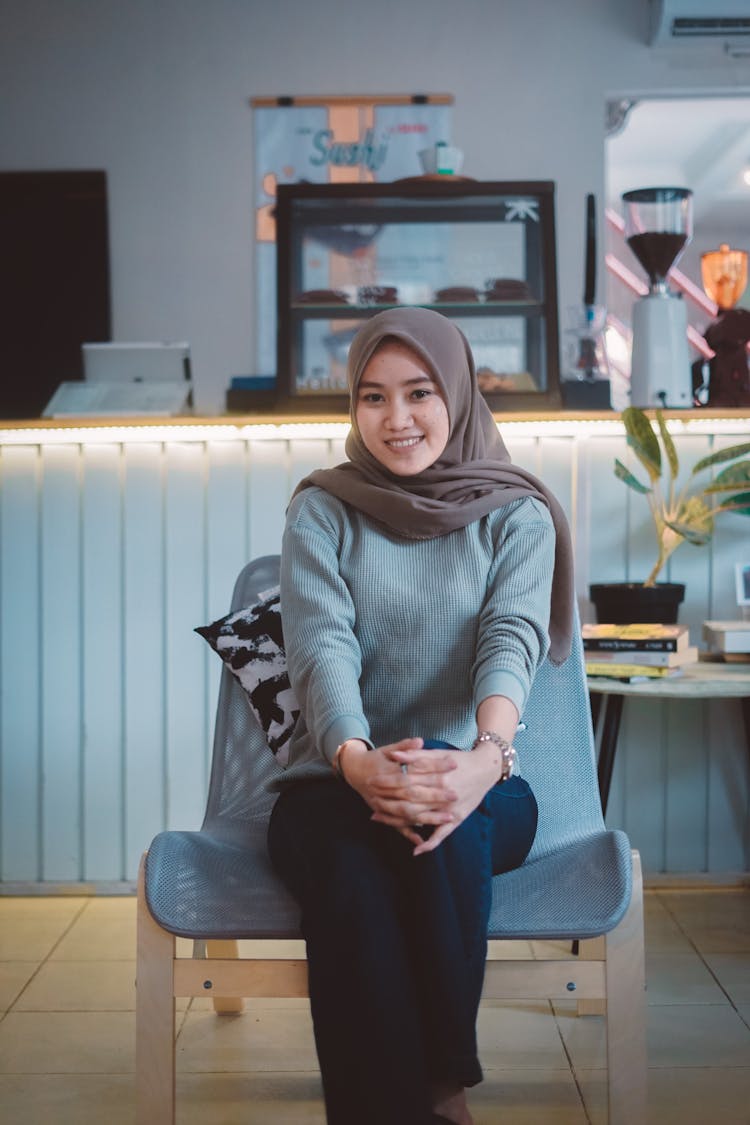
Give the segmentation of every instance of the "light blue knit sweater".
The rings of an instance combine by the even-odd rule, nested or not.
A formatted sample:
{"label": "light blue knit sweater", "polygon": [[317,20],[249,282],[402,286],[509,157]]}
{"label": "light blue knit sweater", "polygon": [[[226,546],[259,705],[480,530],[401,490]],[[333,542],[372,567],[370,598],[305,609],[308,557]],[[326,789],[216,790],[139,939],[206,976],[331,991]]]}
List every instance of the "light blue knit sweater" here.
{"label": "light blue knit sweater", "polygon": [[291,741],[289,764],[278,785],[305,777],[330,776],[330,762],[340,741],[357,736],[377,746],[414,736],[438,738],[468,749],[476,736],[475,708],[488,695],[508,696],[522,713],[536,669],[547,654],[550,594],[555,538],[549,511],[531,497],[518,500],[463,528],[430,540],[406,540],[388,532],[365,515],[315,486],[295,497],[288,512],[281,557],[281,603],[290,676],[302,713]]}

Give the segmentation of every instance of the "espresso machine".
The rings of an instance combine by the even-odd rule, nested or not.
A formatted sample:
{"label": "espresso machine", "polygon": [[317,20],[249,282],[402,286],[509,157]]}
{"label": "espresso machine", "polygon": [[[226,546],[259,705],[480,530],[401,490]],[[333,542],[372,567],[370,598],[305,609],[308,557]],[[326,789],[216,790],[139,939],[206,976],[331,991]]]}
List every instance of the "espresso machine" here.
{"label": "espresso machine", "polygon": [[687,314],[682,296],[671,291],[666,276],[692,237],[692,192],[686,188],[658,187],[630,190],[621,196],[625,207],[625,234],[628,244],[649,277],[649,292],[634,303],[630,404],[637,407],[690,408],[693,402],[692,377],[687,339]]}

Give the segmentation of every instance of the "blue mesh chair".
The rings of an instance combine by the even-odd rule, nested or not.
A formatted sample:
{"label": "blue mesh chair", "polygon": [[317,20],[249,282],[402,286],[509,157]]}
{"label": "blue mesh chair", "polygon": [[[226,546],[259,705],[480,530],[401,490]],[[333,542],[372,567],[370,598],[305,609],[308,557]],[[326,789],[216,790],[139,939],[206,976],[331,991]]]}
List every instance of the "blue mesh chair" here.
{"label": "blue mesh chair", "polygon": [[[624,833],[605,829],[597,787],[592,731],[580,640],[569,660],[559,668],[546,661],[536,676],[524,717],[527,729],[516,737],[520,761],[539,803],[539,830],[531,852],[521,868],[494,878],[490,939],[560,940],[577,943],[578,956],[502,960],[502,947],[491,947],[483,996],[496,1000],[576,998],[579,1014],[606,1013],[609,1125],[642,1125],[646,1118],[645,996],[642,891],[639,860]],[[237,939],[299,939],[299,910],[271,868],[264,841],[273,799],[264,785],[279,767],[236,679],[224,668],[220,687],[207,811],[200,831],[165,831],[155,837],[142,861],[138,887],[136,1050],[138,1125],[172,1125],[175,1107],[174,997],[213,996],[217,1012],[242,1011],[242,997],[307,996],[307,976],[305,960],[238,957]],[[236,581],[232,610],[255,603],[258,593],[278,583],[278,556],[268,556],[247,564]],[[176,936],[194,939],[193,957],[176,957]]]}

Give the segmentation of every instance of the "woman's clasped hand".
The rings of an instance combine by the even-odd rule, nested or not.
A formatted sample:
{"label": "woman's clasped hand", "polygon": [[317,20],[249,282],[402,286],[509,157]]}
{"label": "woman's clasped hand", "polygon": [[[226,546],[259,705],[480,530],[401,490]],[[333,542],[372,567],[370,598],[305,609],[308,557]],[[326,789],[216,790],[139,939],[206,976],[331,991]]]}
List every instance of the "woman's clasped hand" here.
{"label": "woman's clasped hand", "polygon": [[[342,750],[339,767],[348,784],[358,792],[372,810],[372,820],[395,829],[415,846],[414,856],[433,851],[479,805],[488,790],[497,780],[497,766],[491,756],[478,749],[469,754],[456,750],[423,749],[422,738],[407,738],[371,751],[361,740],[350,740]],[[432,827],[427,838],[415,829]]]}

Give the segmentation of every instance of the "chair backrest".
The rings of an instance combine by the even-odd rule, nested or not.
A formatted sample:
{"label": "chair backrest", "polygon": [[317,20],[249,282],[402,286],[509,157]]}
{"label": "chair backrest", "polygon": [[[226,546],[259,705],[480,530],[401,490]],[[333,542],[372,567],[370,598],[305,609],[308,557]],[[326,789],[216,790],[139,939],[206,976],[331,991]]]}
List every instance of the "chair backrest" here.
{"label": "chair backrest", "polygon": [[[268,791],[267,784],[281,769],[267,743],[265,735],[250,707],[244,691],[230,671],[225,666],[222,671],[214,735],[212,766],[203,828],[224,839],[242,844],[246,837],[248,823],[268,820],[276,795]],[[279,555],[269,555],[253,560],[242,569],[235,583],[230,610],[235,611],[255,603],[260,593],[279,584]]]}
{"label": "chair backrest", "polygon": [[[536,675],[523,718],[527,729],[516,736],[522,772],[533,788],[540,808],[539,829],[529,860],[538,858],[604,829],[596,775],[595,754],[580,632],[576,621],[572,655],[559,667],[546,660]],[[275,799],[266,784],[281,771],[234,675],[223,669],[219,695],[211,776],[204,828],[222,838],[242,844],[249,823],[267,820]],[[245,565],[236,582],[230,607],[233,611],[253,604],[259,593],[279,584],[279,556],[264,556]]]}
{"label": "chair backrest", "polygon": [[529,861],[547,855],[568,844],[605,830],[597,780],[595,751],[580,629],[576,614],[572,653],[563,665],[554,665],[548,658],[537,672],[523,717],[526,727],[514,740],[518,751],[522,774],[532,787],[539,805],[539,826]]}

